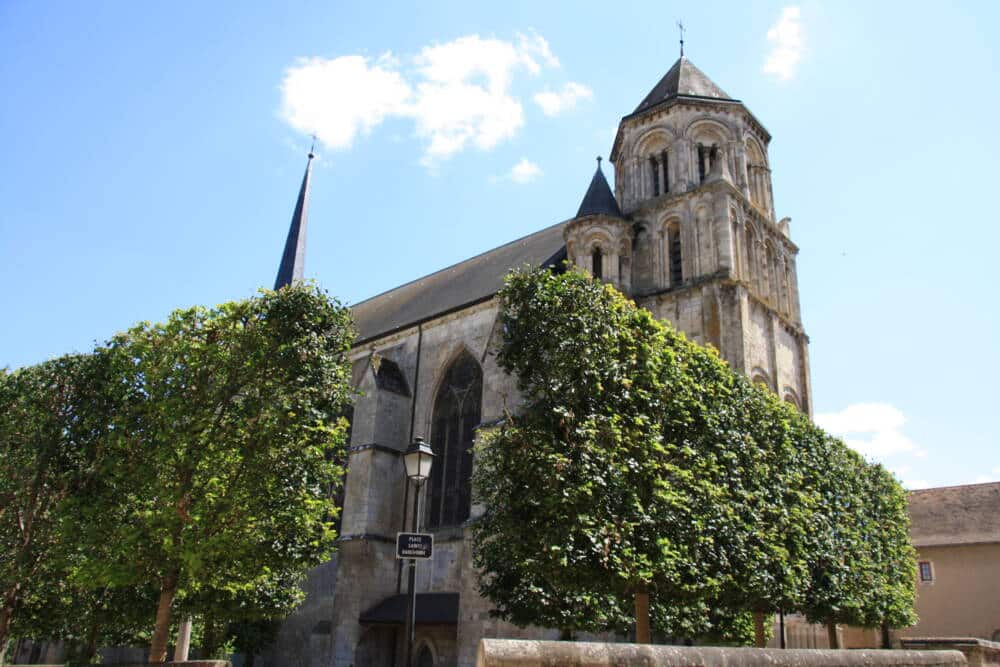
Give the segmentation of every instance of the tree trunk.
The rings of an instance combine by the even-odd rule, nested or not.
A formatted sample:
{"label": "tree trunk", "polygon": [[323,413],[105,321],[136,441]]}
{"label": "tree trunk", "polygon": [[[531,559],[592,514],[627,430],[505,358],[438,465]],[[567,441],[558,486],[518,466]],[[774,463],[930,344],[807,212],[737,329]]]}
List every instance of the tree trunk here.
{"label": "tree trunk", "polygon": [[149,663],[163,663],[166,659],[168,634],[170,625],[171,606],[176,592],[177,584],[177,573],[170,573],[162,581],[156,617],[156,623],[150,647]]}
{"label": "tree trunk", "polygon": [[218,649],[219,639],[216,626],[210,619],[204,618],[204,628],[202,634],[201,659],[206,660],[211,660],[215,658],[215,654]]}
{"label": "tree trunk", "polygon": [[889,623],[883,622],[881,626],[882,646],[883,649],[892,649],[892,643]]}
{"label": "tree trunk", "polygon": [[767,643],[767,638],[765,628],[765,612],[761,610],[758,610],[753,612],[754,626],[754,645],[758,648],[765,648]]}
{"label": "tree trunk", "polygon": [[837,625],[833,622],[828,622],[827,625],[829,648],[834,649],[841,649],[837,632]]}
{"label": "tree trunk", "polygon": [[648,592],[644,590],[640,590],[635,592],[635,611],[636,633],[636,643],[643,644],[647,644],[651,643],[651,637],[649,611],[649,597]]}
{"label": "tree trunk", "polygon": [[85,664],[90,664],[97,651],[97,641],[99,628],[97,623],[95,620],[90,627],[86,644],[84,648],[81,661]]}
{"label": "tree trunk", "polygon": [[0,607],[0,665],[5,664],[5,658],[7,646],[10,638],[9,634],[13,613],[13,602],[5,600],[3,607]]}

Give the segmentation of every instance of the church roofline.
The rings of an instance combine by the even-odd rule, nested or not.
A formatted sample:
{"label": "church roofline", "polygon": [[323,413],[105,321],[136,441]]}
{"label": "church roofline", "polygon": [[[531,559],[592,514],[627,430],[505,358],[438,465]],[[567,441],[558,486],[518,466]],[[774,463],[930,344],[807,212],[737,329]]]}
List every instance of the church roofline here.
{"label": "church roofline", "polygon": [[509,270],[522,266],[547,266],[558,262],[566,255],[562,230],[571,218],[509,242],[351,305],[358,333],[354,348],[359,346],[491,299],[502,286],[504,278]]}

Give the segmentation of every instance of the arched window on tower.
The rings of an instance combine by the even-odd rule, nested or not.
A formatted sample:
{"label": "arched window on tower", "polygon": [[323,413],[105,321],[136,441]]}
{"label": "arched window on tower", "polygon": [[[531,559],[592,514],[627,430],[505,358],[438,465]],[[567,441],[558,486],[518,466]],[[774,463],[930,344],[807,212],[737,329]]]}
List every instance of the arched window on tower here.
{"label": "arched window on tower", "polygon": [[662,190],[665,195],[670,192],[669,175],[669,155],[667,150],[662,150],[661,155],[662,181]]}
{"label": "arched window on tower", "polygon": [[657,159],[651,156],[649,159],[653,196],[659,196],[661,191],[660,185],[661,183],[660,179],[659,166]]}
{"label": "arched window on tower", "polygon": [[593,276],[598,279],[603,279],[603,254],[601,248],[595,246],[593,250],[591,259],[592,261],[591,272]]}
{"label": "arched window on tower", "polygon": [[718,159],[719,154],[718,149],[714,144],[708,145],[699,143],[697,147],[698,157],[698,164],[699,182],[702,183],[706,180],[715,164]]}
{"label": "arched window on tower", "polygon": [[669,285],[673,287],[681,284],[683,280],[682,259],[682,249],[679,225],[675,223],[669,226],[667,233],[668,255],[669,274],[670,280]]}
{"label": "arched window on tower", "polygon": [[433,450],[437,456],[431,474],[428,522],[430,528],[460,524],[469,517],[471,502],[472,449],[475,429],[481,420],[482,372],[479,365],[471,355],[464,353],[448,368],[435,400],[431,433]]}

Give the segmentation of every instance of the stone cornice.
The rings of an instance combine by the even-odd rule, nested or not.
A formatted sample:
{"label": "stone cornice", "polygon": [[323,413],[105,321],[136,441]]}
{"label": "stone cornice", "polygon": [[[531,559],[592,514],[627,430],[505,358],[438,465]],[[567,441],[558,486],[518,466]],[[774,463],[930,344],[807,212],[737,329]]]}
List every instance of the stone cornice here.
{"label": "stone cornice", "polygon": [[808,344],[809,338],[801,324],[789,319],[756,294],[749,284],[742,280],[733,277],[729,270],[724,269],[714,273],[686,280],[680,285],[631,295],[632,300],[638,301],[656,299],[662,301],[668,298],[682,295],[686,292],[713,283],[728,287],[742,288],[755,303],[777,317],[781,325],[792,335],[803,340]]}
{"label": "stone cornice", "polygon": [[742,191],[728,180],[724,179],[717,180],[704,183],[684,192],[663,194],[657,197],[643,200],[626,214],[628,218],[634,220],[636,216],[648,215],[659,212],[679,202],[689,203],[703,194],[723,189],[738,199],[748,213],[775,238],[780,240],[788,252],[794,255],[798,254],[799,248],[779,227],[777,223],[763,213],[744,195]]}
{"label": "stone cornice", "polygon": [[367,443],[364,444],[352,446],[347,449],[348,454],[351,455],[365,451],[372,450],[391,454],[399,457],[403,452],[395,448],[377,443]]}

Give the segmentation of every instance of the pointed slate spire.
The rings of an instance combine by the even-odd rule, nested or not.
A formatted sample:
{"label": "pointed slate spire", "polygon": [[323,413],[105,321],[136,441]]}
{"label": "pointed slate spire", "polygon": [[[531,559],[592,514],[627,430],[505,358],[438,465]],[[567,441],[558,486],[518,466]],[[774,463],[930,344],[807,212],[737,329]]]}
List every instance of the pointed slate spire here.
{"label": "pointed slate spire", "polygon": [[683,54],[654,87],[638,106],[632,114],[644,111],[670,99],[680,97],[707,98],[731,101],[732,98],[699,69],[695,66]]}
{"label": "pointed slate spire", "polygon": [[598,166],[577,213],[576,218],[592,215],[605,215],[619,218],[623,217],[614,195],[601,169],[601,157],[597,157]]}
{"label": "pointed slate spire", "polygon": [[315,156],[310,148],[307,164],[289,230],[274,287],[275,291],[284,286],[289,285],[294,281],[302,279],[305,259],[308,198],[311,170],[311,163]]}

